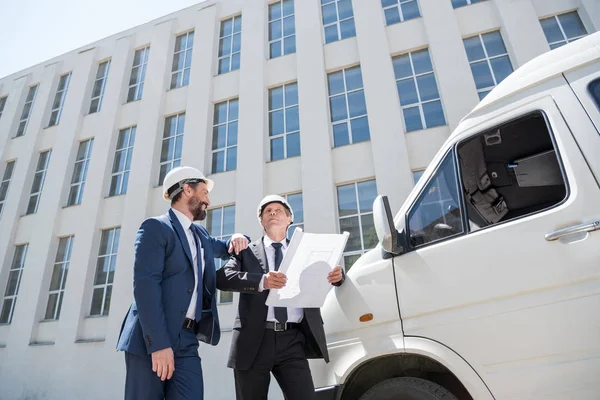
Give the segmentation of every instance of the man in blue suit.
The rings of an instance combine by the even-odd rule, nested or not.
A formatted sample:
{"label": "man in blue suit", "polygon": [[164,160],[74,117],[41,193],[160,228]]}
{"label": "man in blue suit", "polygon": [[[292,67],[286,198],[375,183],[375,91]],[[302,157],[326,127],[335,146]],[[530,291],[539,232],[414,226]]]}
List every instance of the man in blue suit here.
{"label": "man in blue suit", "polygon": [[198,354],[198,340],[215,346],[220,340],[220,329],[216,304],[216,278],[214,258],[228,259],[231,252],[238,253],[248,247],[248,238],[237,233],[227,242],[212,238],[204,228],[192,223],[206,218],[206,209],[210,204],[208,195],[215,184],[198,170],[190,167],[178,167],[167,173],[163,183],[163,198],[172,204],[168,214],[146,219],[139,228],[135,242],[134,275],[134,300],[124,320],[116,349],[125,352],[126,371],[125,400],[203,399],[203,383],[201,361]]}

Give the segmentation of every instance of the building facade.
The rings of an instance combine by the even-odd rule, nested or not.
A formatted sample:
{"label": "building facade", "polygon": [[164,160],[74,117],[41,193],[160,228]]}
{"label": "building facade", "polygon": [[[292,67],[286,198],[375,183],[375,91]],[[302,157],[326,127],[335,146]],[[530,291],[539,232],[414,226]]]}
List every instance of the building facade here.
{"label": "building facade", "polygon": [[[297,225],[309,232],[351,232],[343,262],[347,270],[362,253],[376,246],[371,206],[376,194],[388,194],[393,211],[398,209],[427,164],[464,115],[509,73],[538,55],[600,29],[600,2],[589,0],[209,0],[0,79],[0,310],[0,399],[113,399],[122,397],[125,370],[123,355],[114,351],[121,323],[132,298],[133,241],[139,225],[146,217],[165,213],[169,205],[161,198],[161,180],[170,169],[183,164],[200,168],[216,182],[205,224],[213,236],[225,238],[237,231],[257,239],[262,233],[256,218],[256,206],[265,194],[285,194],[294,208]],[[218,295],[223,336],[218,347],[201,346],[207,399],[233,399],[233,373],[225,367],[237,299],[235,294],[223,292]],[[272,385],[272,398],[282,398],[276,385]]]}

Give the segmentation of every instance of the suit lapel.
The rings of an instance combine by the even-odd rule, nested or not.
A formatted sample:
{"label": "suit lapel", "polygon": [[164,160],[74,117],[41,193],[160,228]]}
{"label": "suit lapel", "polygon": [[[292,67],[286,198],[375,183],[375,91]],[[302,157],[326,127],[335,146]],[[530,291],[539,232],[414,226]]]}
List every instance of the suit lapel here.
{"label": "suit lapel", "polygon": [[[208,252],[207,251],[210,245],[210,243],[206,232],[196,226],[195,227],[195,231],[200,240],[201,245],[204,250],[204,256],[203,260],[204,264],[204,270],[203,279],[208,289],[213,287],[213,283],[216,279],[216,275],[214,267],[210,268],[211,263],[206,258]],[[209,294],[213,292],[210,289]],[[198,256],[200,258],[200,252]],[[198,267],[201,268],[201,266]]]}
{"label": "suit lapel", "polygon": [[172,224],[176,232],[183,247],[185,253],[191,265],[193,266],[193,259],[191,251],[186,235],[177,217],[174,212],[170,209],[168,213]]}
{"label": "suit lapel", "polygon": [[270,271],[269,270],[266,254],[266,252],[264,246],[263,239],[261,238],[251,244],[251,249],[255,256],[259,262],[262,269],[266,272]]}

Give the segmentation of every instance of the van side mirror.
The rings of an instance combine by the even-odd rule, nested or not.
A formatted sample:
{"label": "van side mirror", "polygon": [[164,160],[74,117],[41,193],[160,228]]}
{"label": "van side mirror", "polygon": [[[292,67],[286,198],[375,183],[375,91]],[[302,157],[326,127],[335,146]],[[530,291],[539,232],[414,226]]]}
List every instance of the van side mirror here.
{"label": "van side mirror", "polygon": [[379,241],[385,251],[394,255],[399,255],[404,253],[406,248],[405,243],[405,236],[404,232],[398,232],[394,224],[393,218],[390,207],[388,197],[380,195],[375,200],[373,206],[373,215],[375,227]]}

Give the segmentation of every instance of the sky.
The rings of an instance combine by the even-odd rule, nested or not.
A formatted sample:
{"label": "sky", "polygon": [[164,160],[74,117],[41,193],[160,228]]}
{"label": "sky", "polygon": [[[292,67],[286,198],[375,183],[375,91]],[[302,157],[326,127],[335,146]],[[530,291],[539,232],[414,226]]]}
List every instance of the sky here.
{"label": "sky", "polygon": [[198,3],[205,0],[104,0],[100,1],[78,0],[0,0],[0,78],[1,78],[98,40]]}

